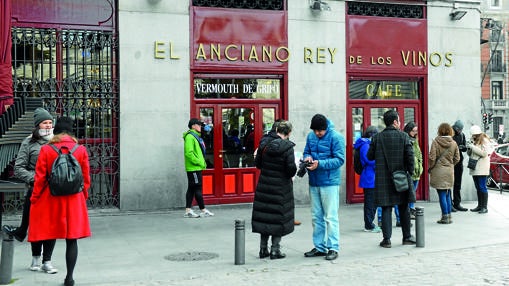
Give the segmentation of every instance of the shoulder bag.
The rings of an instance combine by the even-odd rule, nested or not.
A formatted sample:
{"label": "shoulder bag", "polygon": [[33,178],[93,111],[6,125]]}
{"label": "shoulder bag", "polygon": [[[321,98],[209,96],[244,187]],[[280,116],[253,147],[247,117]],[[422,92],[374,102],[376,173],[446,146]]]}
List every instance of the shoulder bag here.
{"label": "shoulder bag", "polygon": [[411,188],[412,184],[412,181],[410,176],[407,171],[403,170],[398,170],[394,171],[391,169],[386,156],[383,142],[383,138],[379,138],[381,139],[382,150],[384,155],[385,161],[391,173],[393,183],[397,192],[403,192],[407,191]]}

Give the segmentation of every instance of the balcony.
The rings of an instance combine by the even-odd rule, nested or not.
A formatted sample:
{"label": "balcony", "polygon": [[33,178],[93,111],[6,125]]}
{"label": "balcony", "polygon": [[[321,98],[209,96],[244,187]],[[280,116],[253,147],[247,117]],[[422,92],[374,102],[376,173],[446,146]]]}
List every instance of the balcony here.
{"label": "balcony", "polygon": [[507,110],[509,106],[508,101],[509,100],[503,99],[497,99],[495,100],[484,100],[485,105],[488,110]]}

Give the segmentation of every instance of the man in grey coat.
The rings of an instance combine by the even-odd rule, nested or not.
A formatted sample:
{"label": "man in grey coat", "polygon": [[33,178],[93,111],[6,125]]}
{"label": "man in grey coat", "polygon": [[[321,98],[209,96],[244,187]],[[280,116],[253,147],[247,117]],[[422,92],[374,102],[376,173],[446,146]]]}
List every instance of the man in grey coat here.
{"label": "man in grey coat", "polygon": [[410,215],[408,205],[409,202],[415,202],[415,193],[410,191],[397,192],[392,179],[392,172],[398,170],[404,170],[412,175],[414,168],[414,157],[412,144],[408,135],[400,130],[400,122],[398,113],[394,110],[388,110],[383,116],[386,127],[383,131],[374,136],[370,145],[367,156],[369,160],[375,160],[375,205],[382,207],[382,227],[383,239],[380,243],[380,247],[391,248],[392,224],[392,206],[397,205],[399,211],[403,237],[403,245],[411,245],[415,244],[415,239],[411,234],[411,230]]}

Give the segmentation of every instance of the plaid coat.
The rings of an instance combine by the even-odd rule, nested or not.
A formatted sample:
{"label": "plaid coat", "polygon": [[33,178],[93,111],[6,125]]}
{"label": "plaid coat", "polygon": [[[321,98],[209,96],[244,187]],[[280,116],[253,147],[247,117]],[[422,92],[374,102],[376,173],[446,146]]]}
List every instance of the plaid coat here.
{"label": "plaid coat", "polygon": [[[388,126],[384,130],[373,137],[369,148],[367,157],[371,160],[375,160],[375,206],[391,206],[403,204],[410,202],[415,202],[415,192],[397,192],[392,181],[392,171],[401,170],[405,170],[411,174],[414,172],[414,156],[412,144],[408,135],[392,126]],[[385,153],[382,147],[382,142],[385,148]],[[390,169],[387,165],[388,161],[390,165]],[[386,154],[387,160],[385,158]]]}

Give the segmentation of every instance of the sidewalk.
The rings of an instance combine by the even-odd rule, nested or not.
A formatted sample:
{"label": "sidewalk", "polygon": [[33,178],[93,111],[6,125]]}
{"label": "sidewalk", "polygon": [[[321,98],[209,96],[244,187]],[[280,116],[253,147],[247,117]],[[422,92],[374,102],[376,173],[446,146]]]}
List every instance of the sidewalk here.
{"label": "sidewalk", "polygon": [[[288,285],[285,274],[294,279],[316,268],[338,270],[347,267],[372,267],[372,262],[401,257],[426,257],[452,250],[462,250],[482,247],[503,246],[505,250],[509,244],[509,193],[489,192],[489,213],[485,215],[469,212],[453,213],[453,225],[440,225],[435,222],[441,216],[438,202],[429,203],[420,202],[416,205],[424,207],[425,227],[425,248],[401,245],[401,229],[394,226],[391,249],[380,248],[378,244],[382,238],[381,234],[363,232],[362,204],[340,206],[340,251],[338,260],[330,262],[320,258],[304,258],[303,253],[312,248],[310,211],[308,206],[296,207],[296,218],[303,224],[295,227],[294,233],[284,237],[281,244],[287,258],[279,260],[258,259],[259,236],[250,231],[251,205],[211,206],[208,208],[215,213],[215,217],[190,219],[183,217],[183,210],[158,212],[123,212],[116,210],[96,210],[89,212],[93,234],[91,238],[79,240],[79,255],[74,277],[77,285],[229,285],[234,282],[246,284],[245,278],[251,280],[247,285],[268,284],[259,280],[257,284],[256,277],[267,279],[264,274],[277,268],[278,277],[272,285]],[[62,285],[65,275],[65,241],[58,240],[53,256],[53,263],[60,271],[53,275],[27,270],[31,259],[30,244],[15,242],[13,273],[14,285]],[[236,219],[244,219],[246,223],[245,265],[234,265],[234,223]],[[19,217],[4,217],[4,224],[19,224]],[[371,277],[355,277],[359,283],[370,281]],[[473,202],[464,202],[465,206],[471,208],[475,206]],[[309,284],[302,281],[297,280],[297,285]],[[500,255],[505,262],[505,257],[502,250]],[[323,285],[335,285],[326,281]]]}

